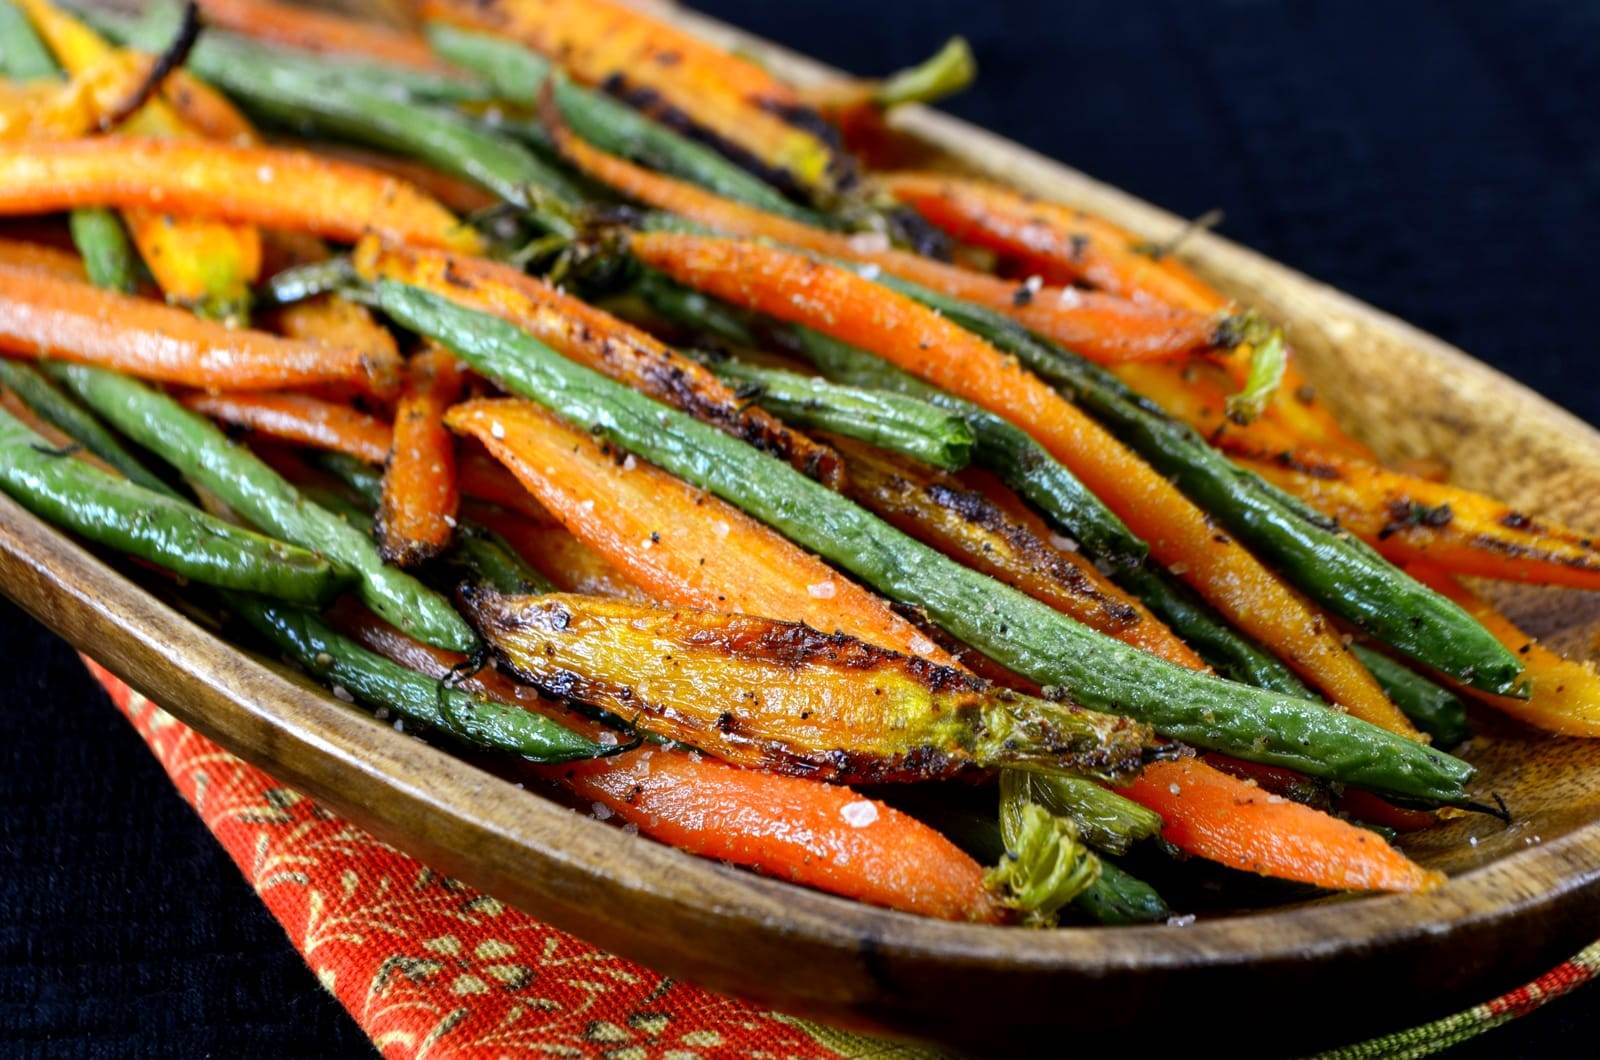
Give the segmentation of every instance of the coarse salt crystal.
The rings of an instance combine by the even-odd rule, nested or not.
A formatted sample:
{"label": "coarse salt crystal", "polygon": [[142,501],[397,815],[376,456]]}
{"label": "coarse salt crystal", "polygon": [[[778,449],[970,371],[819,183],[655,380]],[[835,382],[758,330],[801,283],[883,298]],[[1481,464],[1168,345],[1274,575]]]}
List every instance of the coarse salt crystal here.
{"label": "coarse salt crystal", "polygon": [[453,529],[457,527],[457,519],[452,515],[444,515],[444,521],[447,526]]}
{"label": "coarse salt crystal", "polygon": [[725,520],[718,520],[713,526],[713,531],[718,538],[724,538],[728,537],[731,531],[731,525]]}
{"label": "coarse salt crystal", "polygon": [[580,503],[579,508],[585,512],[593,512],[595,505],[595,501],[592,499],[586,499]]}
{"label": "coarse salt crystal", "polygon": [[872,253],[890,250],[890,243],[887,235],[881,232],[863,232],[851,236],[849,242],[852,249],[859,253]]}
{"label": "coarse salt crystal", "polygon": [[1078,543],[1073,539],[1059,534],[1052,533],[1049,538],[1050,543],[1056,548],[1063,551],[1072,552],[1076,552],[1079,547]]}
{"label": "coarse salt crystal", "polygon": [[841,806],[840,813],[843,820],[853,828],[863,828],[869,826],[877,820],[879,815],[876,805],[869,800],[858,800]]}
{"label": "coarse salt crystal", "polygon": [[637,461],[632,453],[626,455],[622,465],[622,469],[630,471],[637,467]]}
{"label": "coarse salt crystal", "polygon": [[647,550],[653,547],[654,543],[655,543],[652,537],[647,537],[643,539],[642,538],[641,547]]}
{"label": "coarse salt crystal", "polygon": [[396,717],[393,721],[392,726],[396,732],[404,733],[404,719],[401,717]]}
{"label": "coarse salt crystal", "polygon": [[616,746],[618,742],[618,737],[613,732],[607,731],[603,731],[597,736],[597,741],[600,745],[609,747]]}
{"label": "coarse salt crystal", "polygon": [[349,703],[354,701],[352,694],[343,686],[339,684],[334,684],[331,688],[333,695],[341,701]]}
{"label": "coarse salt crystal", "polygon": [[1077,288],[1070,286],[1065,286],[1060,289],[1059,300],[1061,305],[1069,308],[1077,306],[1082,300],[1081,295]]}
{"label": "coarse salt crystal", "polygon": [[1196,914],[1183,914],[1169,917],[1166,922],[1168,926],[1179,927],[1186,927],[1192,925],[1196,920]]}
{"label": "coarse salt crystal", "polygon": [[832,599],[836,593],[836,585],[831,579],[808,585],[807,589],[810,596],[819,599]]}
{"label": "coarse salt crystal", "polygon": [[1024,283],[1024,287],[1031,293],[1035,294],[1042,289],[1043,283],[1043,277],[1037,274],[1033,274],[1028,277]]}
{"label": "coarse salt crystal", "polygon": [[639,832],[639,826],[633,822],[627,822],[622,827],[622,831],[630,835],[637,835]]}
{"label": "coarse salt crystal", "polygon": [[506,436],[506,431],[503,424],[497,420],[491,423],[490,430],[491,436],[496,439],[504,439]]}
{"label": "coarse salt crystal", "polygon": [[912,651],[917,654],[926,654],[934,650],[936,646],[932,641],[925,637],[920,635],[916,635],[911,640],[909,644]]}
{"label": "coarse salt crystal", "polygon": [[1176,796],[1180,795],[1181,791],[1180,786],[1174,783],[1169,785],[1169,791],[1171,795]]}
{"label": "coarse salt crystal", "polygon": [[592,815],[598,820],[604,821],[608,819],[612,816],[612,812],[609,807],[600,802],[596,801],[591,805]]}
{"label": "coarse salt crystal", "polygon": [[881,267],[875,263],[869,263],[860,267],[859,274],[864,278],[870,280],[876,280],[881,274]]}

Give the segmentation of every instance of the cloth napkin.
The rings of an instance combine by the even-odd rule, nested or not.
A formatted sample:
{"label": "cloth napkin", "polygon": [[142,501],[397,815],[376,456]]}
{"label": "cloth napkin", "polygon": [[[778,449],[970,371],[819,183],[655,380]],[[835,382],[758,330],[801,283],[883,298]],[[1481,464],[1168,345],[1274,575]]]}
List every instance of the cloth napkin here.
{"label": "cloth napkin", "polygon": [[[681,1059],[725,1056],[787,1058],[923,1058],[938,1054],[802,1021],[677,981],[597,949],[422,864],[222,749],[85,657],[84,662],[145,742],[180,793],[231,857],[323,986],[332,993],[385,1057],[404,1060],[539,1056]],[[1525,1014],[1600,975],[1600,942],[1533,982],[1501,997],[1438,1021],[1322,1055],[1342,1060],[1429,1056]]]}

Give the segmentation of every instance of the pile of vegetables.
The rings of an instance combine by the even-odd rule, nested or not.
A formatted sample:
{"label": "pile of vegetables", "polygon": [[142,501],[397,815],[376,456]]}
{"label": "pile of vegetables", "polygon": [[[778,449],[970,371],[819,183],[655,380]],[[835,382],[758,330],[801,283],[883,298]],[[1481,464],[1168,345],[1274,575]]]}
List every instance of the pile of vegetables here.
{"label": "pile of vegetables", "polygon": [[1508,813],[1455,750],[1469,739],[1468,698],[1555,733],[1600,735],[1600,677],[1536,644],[1459,579],[1467,576],[1600,589],[1600,551],[1589,536],[1446,483],[1384,467],[1309,395],[1281,328],[1209,287],[1175,253],[1083,211],[970,177],[875,170],[888,108],[958,90],[974,73],[962,42],[894,77],[804,89],[613,0],[424,0],[416,27],[377,26],[259,0],[158,3],[136,18],[44,0],[0,1],[0,488],[37,514],[138,565],[157,589],[350,698],[610,821],[688,851],[873,904],[938,918],[1038,925],[1164,920],[1166,880],[1271,878],[1286,896],[1309,889],[1424,891],[1442,884],[1390,841],[1459,812]]}

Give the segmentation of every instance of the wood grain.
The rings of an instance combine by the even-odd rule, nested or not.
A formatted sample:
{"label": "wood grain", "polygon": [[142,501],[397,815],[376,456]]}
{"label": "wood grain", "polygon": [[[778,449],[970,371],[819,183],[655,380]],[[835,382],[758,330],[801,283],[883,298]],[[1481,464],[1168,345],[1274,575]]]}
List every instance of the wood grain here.
{"label": "wood grain", "polygon": [[[846,902],[700,861],[566,810],[368,718],[292,675],[220,642],[0,496],[0,588],[52,628],[206,735],[405,850],[598,945],[688,979],[812,1016],[988,1051],[1029,1043],[1042,1027],[1071,1031],[1074,1047],[1187,1038],[1229,1012],[1229,1043],[1243,1051],[1288,1052],[1409,1024],[1525,980],[1600,933],[1600,743],[1555,739],[1484,716],[1470,757],[1515,809],[1513,827],[1474,817],[1414,838],[1410,851],[1453,876],[1435,895],[1332,899],[1184,927],[1080,928],[1044,933],[931,922]],[[1197,235],[1184,252],[1210,280],[1286,323],[1316,385],[1357,433],[1387,456],[1445,457],[1456,481],[1593,530],[1600,487],[1600,433],[1441,341],[1212,234]],[[903,134],[937,164],[988,173],[1037,193],[1094,209],[1152,239],[1172,234],[1180,220],[996,137],[934,112],[911,108],[896,119]],[[1600,615],[1594,595],[1527,589],[1496,594],[1530,628],[1569,649],[1592,650]],[[825,69],[697,16],[675,11],[670,16],[709,37],[752,51],[797,82],[816,81]]]}

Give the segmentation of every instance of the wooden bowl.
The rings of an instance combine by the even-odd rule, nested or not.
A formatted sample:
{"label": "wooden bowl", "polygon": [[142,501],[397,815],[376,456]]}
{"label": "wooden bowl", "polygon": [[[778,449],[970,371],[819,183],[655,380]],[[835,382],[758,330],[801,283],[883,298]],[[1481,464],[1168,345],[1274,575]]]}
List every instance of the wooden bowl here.
{"label": "wooden bowl", "polygon": [[[0,583],[8,596],[188,724],[404,850],[595,944],[668,973],[802,1015],[988,1051],[1027,1043],[1045,1027],[1066,1034],[1055,1042],[1153,1045],[1214,1027],[1235,1050],[1284,1052],[1347,1041],[1435,1016],[1536,975],[1600,935],[1600,743],[1554,738],[1483,716],[1470,757],[1516,813],[1511,827],[1477,816],[1423,833],[1406,843],[1413,856],[1452,875],[1434,895],[1342,898],[1176,926],[1036,932],[936,922],[866,907],[696,859],[562,808],[379,723],[301,680],[217,640],[0,495]],[[1199,234],[1184,246],[1195,266],[1224,289],[1286,324],[1311,378],[1347,424],[1388,458],[1436,456],[1450,462],[1454,480],[1575,525],[1598,529],[1593,506],[1600,493],[1600,433],[1459,351],[1369,307],[1213,235]],[[985,132],[929,110],[908,110],[896,122],[911,147],[936,163],[989,173],[1042,195],[1085,205],[1152,239],[1172,235],[1180,220]],[[1600,598],[1549,589],[1497,592],[1519,622],[1566,651],[1592,651]],[[675,11],[670,15],[708,37],[752,50],[799,83],[825,76],[823,68],[702,18]]]}

